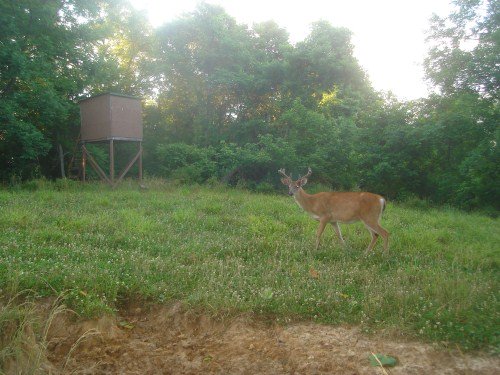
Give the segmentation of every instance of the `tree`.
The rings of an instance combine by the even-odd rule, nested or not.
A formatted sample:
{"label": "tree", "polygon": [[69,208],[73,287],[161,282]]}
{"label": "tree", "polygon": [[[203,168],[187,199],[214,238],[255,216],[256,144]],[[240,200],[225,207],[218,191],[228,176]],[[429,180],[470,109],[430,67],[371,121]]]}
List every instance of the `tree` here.
{"label": "tree", "polygon": [[155,71],[154,52],[158,48],[153,29],[142,12],[136,11],[129,3],[122,1],[112,1],[105,6],[106,15],[101,26],[101,36],[97,42],[99,59],[103,60],[101,67],[107,69],[106,75],[100,76],[99,81],[93,80],[88,91],[114,91],[147,98],[154,96],[155,82],[153,78]]}
{"label": "tree", "polygon": [[[300,97],[305,106],[313,109],[323,97],[323,93],[337,90],[340,98],[344,98],[349,105],[348,115],[352,115],[363,106],[362,100],[373,93],[364,73],[353,54],[353,47],[351,43],[351,32],[347,29],[334,27],[324,20],[313,24],[312,31],[305,41],[299,43],[288,59],[290,67],[287,75],[288,79],[287,84],[292,98]],[[354,105],[356,101],[348,100],[359,96],[361,102]]]}
{"label": "tree", "polygon": [[[79,129],[79,113],[76,101],[81,95],[114,89],[124,89],[139,93],[145,92],[143,81],[137,73],[139,63],[136,58],[123,61],[128,57],[135,56],[140,49],[131,42],[133,36],[139,39],[138,29],[144,25],[121,1],[77,0],[51,0],[45,1],[21,0],[17,1],[0,1],[0,179],[5,180],[13,176],[23,179],[43,175],[51,177],[60,176],[58,165],[57,145],[62,144],[65,150],[73,150]],[[117,30],[126,30],[121,35]]]}
{"label": "tree", "polygon": [[0,175],[1,180],[15,175],[21,178],[32,177],[37,165],[47,171],[51,169],[39,162],[56,144],[64,139],[68,132],[68,125],[74,112],[71,101],[79,93],[79,85],[82,81],[81,69],[83,61],[87,61],[85,44],[89,36],[89,24],[99,21],[80,22],[79,18],[90,20],[91,16],[99,19],[97,1],[48,1],[44,2],[24,0],[22,1],[0,1]]}
{"label": "tree", "polygon": [[500,2],[496,0],[457,0],[455,10],[446,18],[433,17],[430,41],[434,43],[425,62],[427,77],[440,90],[441,94],[431,97],[427,102],[425,122],[433,129],[435,144],[435,153],[434,164],[436,171],[432,174],[436,188],[435,198],[440,201],[445,201],[468,208],[488,205],[499,206],[500,190],[494,187],[500,185],[499,175],[493,161],[498,160],[498,136],[499,132],[498,113],[500,66]]}
{"label": "tree", "polygon": [[202,3],[195,12],[160,28],[157,33],[159,44],[159,105],[167,121],[167,126],[171,128],[171,135],[174,140],[207,145],[215,143],[224,138],[227,130],[241,115],[245,108],[245,99],[252,80],[251,72],[253,65],[252,44],[248,30],[243,26],[237,25],[234,19],[225,13],[222,8]]}
{"label": "tree", "polygon": [[434,16],[431,21],[431,28],[429,39],[433,44],[425,61],[426,74],[429,80],[439,88],[444,95],[449,95],[463,91],[469,91],[474,92],[487,99],[499,100],[500,64],[500,2],[496,0],[455,0],[456,9],[446,18]]}

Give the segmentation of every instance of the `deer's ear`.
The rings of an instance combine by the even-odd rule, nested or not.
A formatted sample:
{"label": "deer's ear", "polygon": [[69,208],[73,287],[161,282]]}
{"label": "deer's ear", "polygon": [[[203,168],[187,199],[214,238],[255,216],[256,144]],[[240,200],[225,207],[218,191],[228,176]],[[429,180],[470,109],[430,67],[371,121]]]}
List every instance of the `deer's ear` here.
{"label": "deer's ear", "polygon": [[303,185],[307,184],[308,180],[306,177],[302,177],[298,182],[299,182],[299,186],[305,186]]}
{"label": "deer's ear", "polygon": [[290,179],[288,178],[281,178],[281,180],[282,184],[287,185],[289,185]]}

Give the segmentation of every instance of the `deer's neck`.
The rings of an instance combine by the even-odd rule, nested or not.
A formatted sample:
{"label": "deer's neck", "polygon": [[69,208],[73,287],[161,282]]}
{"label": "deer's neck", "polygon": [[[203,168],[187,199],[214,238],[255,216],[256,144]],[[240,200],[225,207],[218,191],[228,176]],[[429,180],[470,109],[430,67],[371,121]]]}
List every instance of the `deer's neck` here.
{"label": "deer's neck", "polygon": [[301,188],[294,194],[294,198],[297,204],[306,211],[309,212],[311,211],[312,201],[312,196],[308,194]]}

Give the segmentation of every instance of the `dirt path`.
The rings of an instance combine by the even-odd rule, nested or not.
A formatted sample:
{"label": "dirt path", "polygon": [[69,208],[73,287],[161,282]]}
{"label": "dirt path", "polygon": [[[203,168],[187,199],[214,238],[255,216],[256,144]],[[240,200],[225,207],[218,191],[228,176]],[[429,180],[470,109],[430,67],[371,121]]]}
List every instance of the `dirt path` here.
{"label": "dirt path", "polygon": [[104,317],[99,320],[74,324],[66,317],[59,316],[54,320],[49,336],[47,371],[53,374],[312,374],[385,374],[382,369],[369,366],[368,356],[372,352],[389,354],[398,358],[398,366],[386,370],[388,374],[500,374],[500,362],[498,358],[479,357],[441,350],[419,343],[397,342],[374,339],[361,334],[357,328],[333,327],[315,324],[293,324],[286,326],[270,325],[253,321],[247,317],[234,318],[225,322],[183,311],[179,304],[169,307],[156,307],[146,310],[134,306],[117,318]]}

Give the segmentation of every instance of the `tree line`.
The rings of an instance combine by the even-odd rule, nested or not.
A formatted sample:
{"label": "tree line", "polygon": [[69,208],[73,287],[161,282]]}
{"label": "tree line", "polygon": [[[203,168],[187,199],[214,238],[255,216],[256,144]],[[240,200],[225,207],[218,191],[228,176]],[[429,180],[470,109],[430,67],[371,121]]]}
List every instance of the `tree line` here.
{"label": "tree line", "polygon": [[[445,18],[430,19],[429,43],[431,47],[424,63],[427,79],[434,92],[428,98],[402,102],[392,95],[374,90],[367,75],[354,57],[350,31],[321,20],[313,24],[310,33],[302,42],[291,44],[287,31],[271,21],[250,26],[239,24],[220,7],[202,3],[192,12],[157,28],[151,27],[144,14],[135,10],[126,1],[70,0],[0,0],[0,180],[7,184],[39,177],[60,178],[58,149],[64,150],[66,163],[72,157],[79,131],[78,98],[109,91],[143,97],[144,135],[144,166],[146,174],[189,182],[221,181],[259,191],[272,191],[279,186],[278,169],[283,167],[297,175],[311,167],[316,182],[326,189],[362,189],[380,193],[391,199],[416,197],[469,209],[477,208],[500,209],[498,83],[500,75],[499,0],[456,0],[454,11]],[[105,162],[107,155],[96,150],[96,156]]]}

